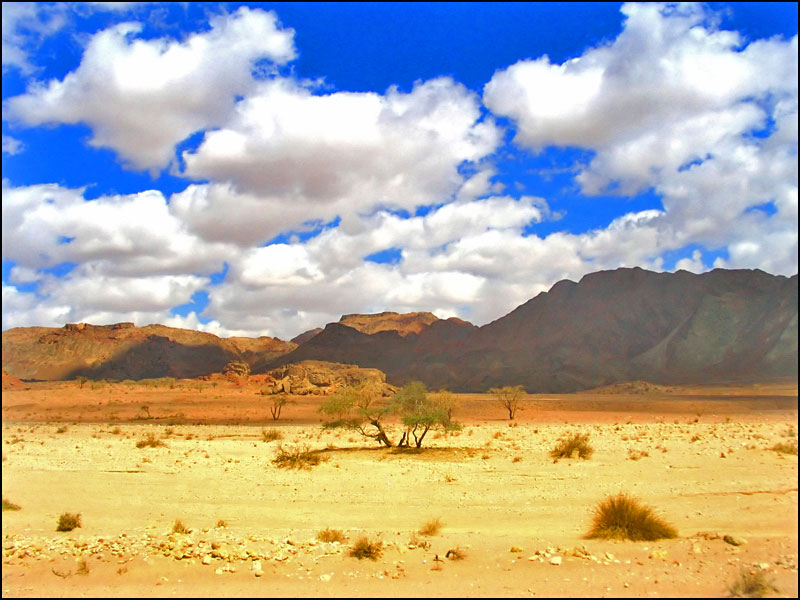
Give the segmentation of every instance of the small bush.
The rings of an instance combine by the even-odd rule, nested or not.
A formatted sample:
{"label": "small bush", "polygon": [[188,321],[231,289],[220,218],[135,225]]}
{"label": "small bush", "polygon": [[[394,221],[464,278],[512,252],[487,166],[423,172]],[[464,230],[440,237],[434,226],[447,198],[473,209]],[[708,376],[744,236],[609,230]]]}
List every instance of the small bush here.
{"label": "small bush", "polygon": [[14,503],[10,501],[6,498],[2,498],[2,511],[16,511],[21,510],[21,506]]}
{"label": "small bush", "polygon": [[180,520],[176,520],[173,525],[172,529],[172,533],[181,534],[188,534],[191,530],[186,527]]}
{"label": "small bush", "polygon": [[262,440],[265,442],[269,442],[283,439],[283,434],[278,430],[273,428],[269,429],[262,428]]}
{"label": "small bush", "polygon": [[273,464],[280,468],[301,469],[308,469],[319,464],[322,461],[319,455],[310,451],[306,448],[296,448],[287,450],[283,446],[279,446],[276,456],[273,460]]}
{"label": "small bush", "polygon": [[592,530],[585,536],[590,539],[594,538],[609,539],[626,539],[634,541],[652,541],[665,538],[677,538],[677,531],[671,526],[656,516],[650,508],[640,504],[638,500],[626,494],[619,494],[605,499],[595,510]]}
{"label": "small bush", "polygon": [[381,542],[371,542],[365,537],[361,537],[354,545],[349,554],[352,557],[354,557],[360,560],[367,558],[374,561],[378,559],[381,556],[383,548]]}
{"label": "small bush", "polygon": [[166,444],[161,440],[155,437],[154,433],[148,433],[146,438],[144,440],[140,440],[136,443],[136,447],[141,449],[147,447],[162,447]]}
{"label": "small bush", "polygon": [[59,518],[59,519],[56,531],[63,532],[68,532],[80,527],[81,527],[81,514],[63,513]]}
{"label": "small bush", "polygon": [[742,570],[738,577],[728,589],[730,597],[743,598],[762,598],[766,596],[771,592],[777,592],[779,591],[760,569],[751,571]]}
{"label": "small bush", "polygon": [[442,521],[438,518],[429,521],[422,526],[419,531],[420,534],[426,536],[433,536],[437,535],[440,531],[442,526]]}
{"label": "small bush", "polygon": [[322,542],[333,543],[335,542],[342,543],[346,541],[346,537],[341,530],[335,530],[327,528],[316,533],[316,539]]}
{"label": "small bush", "polygon": [[776,452],[785,454],[798,455],[798,444],[797,440],[793,440],[795,441],[781,442],[774,445],[771,449]]}
{"label": "small bush", "polygon": [[593,447],[588,443],[589,434],[574,434],[568,437],[560,438],[557,444],[550,453],[551,457],[557,460],[560,458],[571,458],[576,454],[582,459],[589,459],[592,455],[594,451]]}

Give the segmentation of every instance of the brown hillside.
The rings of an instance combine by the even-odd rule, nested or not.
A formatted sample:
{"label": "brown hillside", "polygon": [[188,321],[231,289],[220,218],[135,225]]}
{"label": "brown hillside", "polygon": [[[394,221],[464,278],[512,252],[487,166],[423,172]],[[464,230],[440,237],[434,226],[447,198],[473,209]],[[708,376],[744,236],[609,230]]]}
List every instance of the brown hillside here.
{"label": "brown hillside", "polygon": [[85,376],[95,379],[133,380],[168,376],[183,378],[200,376],[222,371],[230,360],[242,360],[251,363],[268,358],[273,359],[295,348],[295,344],[272,338],[220,338],[212,334],[157,325],[138,328],[129,323],[100,326],[82,323],[66,325],[62,328],[15,328],[2,333],[3,370],[22,379],[53,380]]}
{"label": "brown hillside", "polygon": [[445,387],[457,391],[481,392],[498,385],[522,385],[530,392],[567,392],[644,379],[661,385],[709,381],[755,381],[768,378],[797,378],[797,277],[774,276],[757,270],[716,270],[698,276],[684,271],[657,274],[636,267],[588,274],[579,283],[563,280],[495,322],[479,328],[454,320],[437,320],[416,335],[400,336],[395,330],[369,334],[333,323],[298,349],[277,359],[273,365],[297,360],[320,359],[378,368],[385,372],[390,383],[400,385],[411,379],[420,379],[431,387]]}

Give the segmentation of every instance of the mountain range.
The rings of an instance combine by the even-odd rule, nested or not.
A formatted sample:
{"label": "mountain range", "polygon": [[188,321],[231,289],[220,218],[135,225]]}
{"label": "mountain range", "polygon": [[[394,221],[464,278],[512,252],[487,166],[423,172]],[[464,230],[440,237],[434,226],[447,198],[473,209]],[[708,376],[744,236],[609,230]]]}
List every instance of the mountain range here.
{"label": "mountain range", "polygon": [[774,276],[758,270],[715,270],[699,275],[684,271],[657,273],[633,267],[586,274],[578,283],[564,279],[494,322],[478,327],[457,318],[441,319],[430,313],[348,315],[322,329],[306,332],[287,342],[273,338],[219,338],[211,334],[152,325],[140,328],[127,324],[103,326],[73,324],[60,328],[18,328],[3,332],[3,370],[22,379],[66,379],[81,375],[93,378],[126,379],[167,376],[194,377],[221,371],[230,360],[246,360],[255,374],[303,360],[320,360],[380,369],[395,386],[417,378],[430,387],[481,393],[494,386],[521,385],[529,392],[567,392],[637,379],[669,384],[797,378],[798,277]]}

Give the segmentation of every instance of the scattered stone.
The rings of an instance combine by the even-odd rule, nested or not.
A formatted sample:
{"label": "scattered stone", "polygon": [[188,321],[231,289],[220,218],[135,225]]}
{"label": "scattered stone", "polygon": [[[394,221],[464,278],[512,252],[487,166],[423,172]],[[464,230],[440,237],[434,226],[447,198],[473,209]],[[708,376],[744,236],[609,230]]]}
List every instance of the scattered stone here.
{"label": "scattered stone", "polygon": [[745,540],[729,535],[724,535],[723,540],[727,543],[734,546],[739,546],[745,543]]}
{"label": "scattered stone", "polygon": [[560,566],[562,562],[562,557],[560,556],[554,556],[550,558],[549,562],[551,565]]}
{"label": "scattered stone", "polygon": [[523,551],[523,549],[517,546],[513,546],[510,548],[510,552],[515,553],[522,553]]}
{"label": "scattered stone", "polygon": [[585,546],[580,546],[582,547],[577,547],[572,550],[572,556],[589,559],[593,556],[591,554]]}

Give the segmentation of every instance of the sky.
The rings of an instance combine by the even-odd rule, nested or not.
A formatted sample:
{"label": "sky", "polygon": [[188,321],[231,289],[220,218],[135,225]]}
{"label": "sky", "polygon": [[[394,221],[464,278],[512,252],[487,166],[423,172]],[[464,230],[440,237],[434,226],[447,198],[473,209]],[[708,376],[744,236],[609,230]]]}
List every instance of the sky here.
{"label": "sky", "polygon": [[789,276],[798,272],[798,3],[298,3],[2,2],[2,328],[131,321],[140,326],[156,323],[229,335],[289,338],[352,313],[428,311],[482,325],[497,319],[564,278],[577,281],[586,273],[622,267],[701,273],[715,268],[754,269]]}

